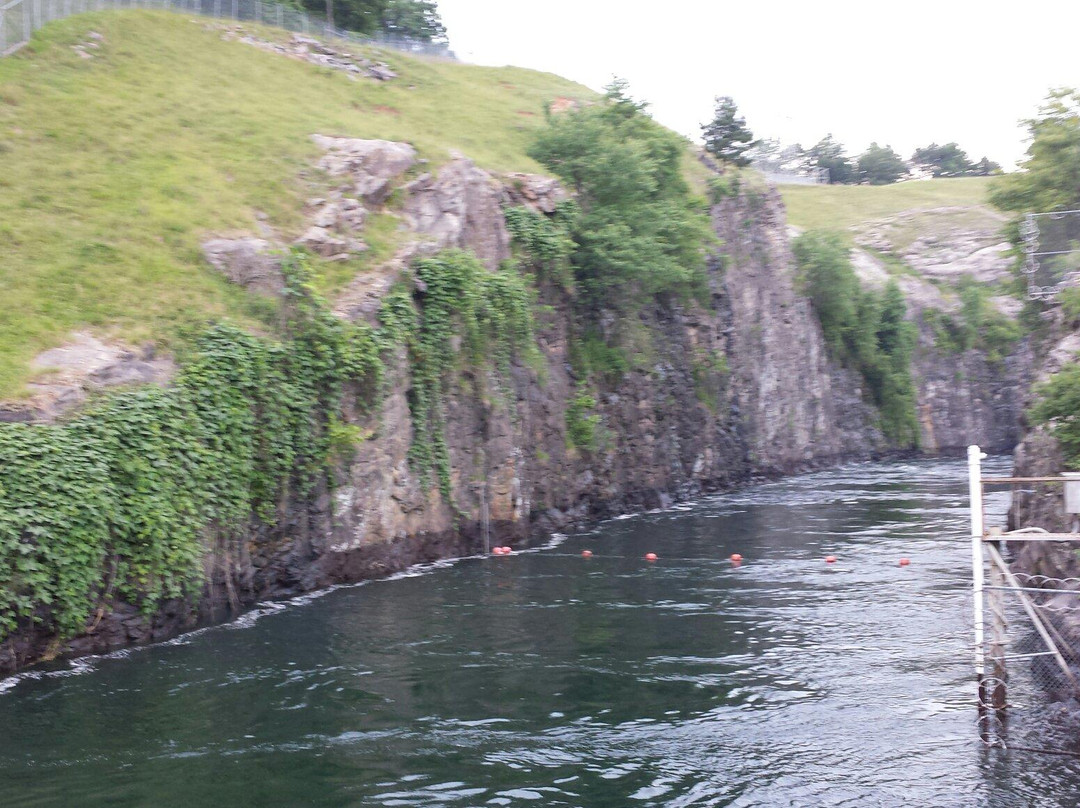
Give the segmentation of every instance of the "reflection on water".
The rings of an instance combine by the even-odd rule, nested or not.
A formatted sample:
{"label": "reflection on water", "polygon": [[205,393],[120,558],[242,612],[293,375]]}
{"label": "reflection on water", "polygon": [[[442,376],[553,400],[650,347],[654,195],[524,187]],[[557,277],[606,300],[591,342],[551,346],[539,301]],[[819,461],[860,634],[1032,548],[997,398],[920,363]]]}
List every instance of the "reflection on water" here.
{"label": "reflection on water", "polygon": [[[956,461],[908,464],[861,464],[755,487],[667,511],[612,521],[542,549],[503,558],[471,559],[263,610],[240,625],[208,630],[166,645],[97,660],[78,672],[25,678],[0,695],[0,793],[8,806],[512,806],[871,805],[962,806],[1074,805],[1080,785],[1080,761],[983,750],[973,729],[964,466]],[[1000,516],[1006,504],[997,494],[989,504]],[[746,559],[737,569],[726,559],[735,551]],[[641,560],[651,550],[661,557],[654,565]]]}

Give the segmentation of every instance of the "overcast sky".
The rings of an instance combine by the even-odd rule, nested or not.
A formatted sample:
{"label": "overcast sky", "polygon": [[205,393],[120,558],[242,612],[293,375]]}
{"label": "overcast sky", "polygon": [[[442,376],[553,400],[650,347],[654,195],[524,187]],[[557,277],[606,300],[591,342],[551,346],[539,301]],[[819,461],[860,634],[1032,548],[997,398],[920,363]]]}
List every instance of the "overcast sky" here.
{"label": "overcast sky", "polygon": [[438,0],[454,51],[465,61],[489,65],[511,64],[554,72],[600,90],[614,74],[629,80],[634,96],[650,102],[654,117],[679,132],[697,139],[700,124],[710,117],[715,95],[732,95],[755,134],[810,145],[830,131],[854,153],[873,141],[894,146],[905,158],[919,145],[957,141],[974,159],[985,155],[1008,166],[1020,159],[1026,146],[1019,120],[1033,115],[1050,87],[1080,86],[1080,4],[1070,0],[1012,3],[909,0],[903,3],[848,2],[840,0],[701,2],[678,0],[644,3],[630,0]]}

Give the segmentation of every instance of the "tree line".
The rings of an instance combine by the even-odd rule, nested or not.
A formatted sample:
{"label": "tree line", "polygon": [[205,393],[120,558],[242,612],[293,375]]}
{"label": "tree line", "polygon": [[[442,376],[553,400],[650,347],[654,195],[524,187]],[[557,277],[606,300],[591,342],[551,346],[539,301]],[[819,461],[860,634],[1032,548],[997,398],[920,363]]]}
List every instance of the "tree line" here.
{"label": "tree line", "polygon": [[717,159],[734,166],[745,166],[754,163],[809,174],[819,171],[827,172],[828,184],[862,184],[881,185],[894,183],[913,174],[928,174],[933,177],[987,176],[1001,173],[1001,166],[987,157],[973,162],[955,141],[942,145],[935,143],[916,149],[907,162],[892,147],[874,142],[858,156],[849,156],[844,146],[829,134],[808,149],[799,144],[784,146],[776,139],[756,139],[731,97],[721,96],[716,99],[713,118],[701,128],[706,151]]}
{"label": "tree line", "polygon": [[418,41],[443,43],[447,41],[446,30],[438,10],[435,0],[284,0],[288,4],[326,18],[334,27],[368,35],[385,34]]}

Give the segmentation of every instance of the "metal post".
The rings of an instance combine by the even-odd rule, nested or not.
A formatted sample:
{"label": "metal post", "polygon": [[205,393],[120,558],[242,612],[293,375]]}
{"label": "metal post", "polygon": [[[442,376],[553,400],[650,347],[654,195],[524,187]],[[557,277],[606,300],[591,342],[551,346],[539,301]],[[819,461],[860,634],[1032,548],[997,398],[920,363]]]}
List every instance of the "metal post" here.
{"label": "metal post", "polygon": [[981,460],[986,456],[977,445],[969,445],[968,451],[969,489],[971,526],[971,540],[973,587],[973,606],[975,649],[975,670],[981,712],[984,708],[985,702],[983,690],[983,681],[985,668],[983,597],[984,577],[982,544],[984,531],[981,470]]}
{"label": "metal post", "polygon": [[277,10],[277,27],[282,28],[284,27],[283,22],[283,7],[280,3],[276,4]]}
{"label": "metal post", "polygon": [[991,587],[987,590],[987,598],[991,619],[989,646],[989,656],[993,686],[990,693],[990,702],[996,711],[1004,710],[1007,703],[1007,690],[1008,674],[1005,658],[1005,648],[1007,641],[1007,622],[1004,611],[1004,598],[1003,593],[1007,583],[1003,573],[995,564],[990,564]]}

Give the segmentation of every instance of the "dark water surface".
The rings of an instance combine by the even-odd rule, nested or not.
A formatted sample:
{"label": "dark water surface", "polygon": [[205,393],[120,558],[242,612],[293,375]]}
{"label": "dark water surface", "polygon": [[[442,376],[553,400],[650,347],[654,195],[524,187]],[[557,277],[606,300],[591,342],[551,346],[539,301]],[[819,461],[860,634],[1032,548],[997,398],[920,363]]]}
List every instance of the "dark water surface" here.
{"label": "dark water surface", "polygon": [[[502,558],[468,559],[263,610],[238,623],[70,669],[8,681],[0,698],[0,806],[607,806],[1076,806],[1080,800],[1080,760],[983,749],[974,731],[964,464],[955,461],[906,464],[862,464],[753,487],[672,510],[613,521],[540,550]],[[747,559],[737,570],[727,559],[735,551]],[[1000,516],[1006,503],[997,495],[989,505]],[[655,565],[641,561],[649,550],[661,556]]]}

